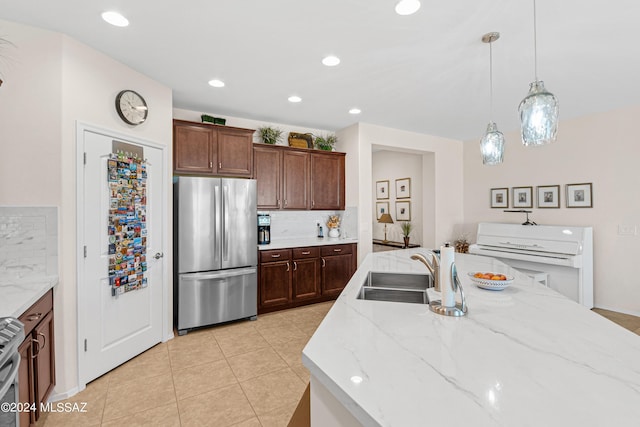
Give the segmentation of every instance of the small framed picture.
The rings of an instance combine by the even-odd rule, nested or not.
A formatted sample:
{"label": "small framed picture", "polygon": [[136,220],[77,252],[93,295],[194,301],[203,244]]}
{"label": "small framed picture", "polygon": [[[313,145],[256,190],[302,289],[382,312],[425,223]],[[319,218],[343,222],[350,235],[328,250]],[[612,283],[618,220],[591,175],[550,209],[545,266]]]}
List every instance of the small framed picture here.
{"label": "small framed picture", "polygon": [[410,205],[410,201],[397,201],[396,204],[396,221],[410,221],[411,219]]}
{"label": "small framed picture", "polygon": [[567,208],[593,208],[592,197],[592,183],[581,183],[579,184],[566,184],[566,204]]}
{"label": "small framed picture", "polygon": [[382,215],[382,214],[389,213],[389,202],[376,202],[376,217],[378,221]]}
{"label": "small framed picture", "polygon": [[398,199],[411,198],[411,178],[404,178],[402,179],[396,179],[396,198]]}
{"label": "small framed picture", "polygon": [[383,181],[377,181],[376,184],[376,198],[379,199],[389,199],[389,183],[388,179]]}
{"label": "small framed picture", "polygon": [[532,193],[533,187],[513,187],[513,208],[533,208],[532,197]]}
{"label": "small framed picture", "polygon": [[537,194],[538,208],[560,208],[560,185],[553,185],[549,186],[537,186]]}
{"label": "small framed picture", "polygon": [[508,192],[508,188],[491,188],[491,208],[508,208],[509,201]]}

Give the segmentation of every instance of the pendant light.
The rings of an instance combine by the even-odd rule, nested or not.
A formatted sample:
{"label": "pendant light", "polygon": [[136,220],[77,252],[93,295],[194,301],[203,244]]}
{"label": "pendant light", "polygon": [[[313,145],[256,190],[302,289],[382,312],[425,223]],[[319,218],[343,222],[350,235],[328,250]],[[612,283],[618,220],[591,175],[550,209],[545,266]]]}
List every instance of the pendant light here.
{"label": "pendant light", "polygon": [[549,92],[545,89],[543,81],[538,80],[537,69],[537,45],[536,22],[536,5],[535,0],[533,0],[534,28],[534,63],[535,81],[531,83],[528,95],[522,100],[519,106],[519,111],[521,123],[521,131],[522,141],[525,146],[537,146],[547,144],[555,141],[557,133],[559,109],[557,100],[554,95]]}
{"label": "pendant light", "polygon": [[503,134],[497,130],[497,125],[492,121],[493,111],[493,94],[492,71],[492,42],[497,41],[501,35],[497,32],[491,32],[486,34],[482,37],[482,41],[489,44],[490,50],[490,121],[487,127],[486,133],[480,142],[480,149],[484,166],[485,165],[494,165],[501,164],[503,161],[505,139]]}

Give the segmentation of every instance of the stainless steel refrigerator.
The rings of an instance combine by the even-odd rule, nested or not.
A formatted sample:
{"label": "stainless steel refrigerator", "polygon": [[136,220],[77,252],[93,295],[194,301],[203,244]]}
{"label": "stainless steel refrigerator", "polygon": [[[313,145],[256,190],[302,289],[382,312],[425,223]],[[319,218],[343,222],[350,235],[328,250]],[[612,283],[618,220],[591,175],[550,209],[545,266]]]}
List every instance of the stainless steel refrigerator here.
{"label": "stainless steel refrigerator", "polygon": [[245,318],[255,318],[257,314],[257,267],[256,180],[197,177],[181,177],[174,177],[174,320],[180,336],[190,329]]}

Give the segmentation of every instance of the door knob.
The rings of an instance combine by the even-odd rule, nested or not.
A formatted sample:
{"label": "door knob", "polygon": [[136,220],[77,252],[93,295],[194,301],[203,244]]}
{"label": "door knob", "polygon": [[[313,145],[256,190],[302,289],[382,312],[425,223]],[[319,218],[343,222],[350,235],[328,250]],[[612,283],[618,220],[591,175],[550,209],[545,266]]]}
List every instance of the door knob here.
{"label": "door knob", "polygon": [[165,255],[164,254],[159,252],[155,254],[154,257],[156,260],[161,258]]}

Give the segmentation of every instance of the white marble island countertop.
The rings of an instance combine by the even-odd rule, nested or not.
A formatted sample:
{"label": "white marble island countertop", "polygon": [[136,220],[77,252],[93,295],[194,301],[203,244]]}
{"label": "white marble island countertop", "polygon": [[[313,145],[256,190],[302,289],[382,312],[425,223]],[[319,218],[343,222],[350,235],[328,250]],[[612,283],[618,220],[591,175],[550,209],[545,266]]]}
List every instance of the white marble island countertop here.
{"label": "white marble island countertop", "polygon": [[17,318],[21,315],[58,283],[58,276],[45,276],[41,277],[37,277],[11,280],[7,279],[0,280],[0,318],[5,317],[13,317]]}
{"label": "white marble island countertop", "polygon": [[[303,350],[303,362],[312,375],[312,422],[314,417],[313,382],[318,381],[363,425],[400,427],[438,425],[469,426],[637,426],[640,421],[640,337],[523,275],[497,260],[471,255],[456,254],[456,264],[467,298],[468,314],[462,318],[445,317],[429,312],[428,305],[360,300],[356,297],[369,271],[427,273],[422,263],[408,259],[412,253],[425,253],[422,248],[369,254]],[[514,284],[500,292],[483,290],[473,285],[466,273],[473,271],[491,271],[516,276]],[[429,298],[438,299],[431,288]]]}

